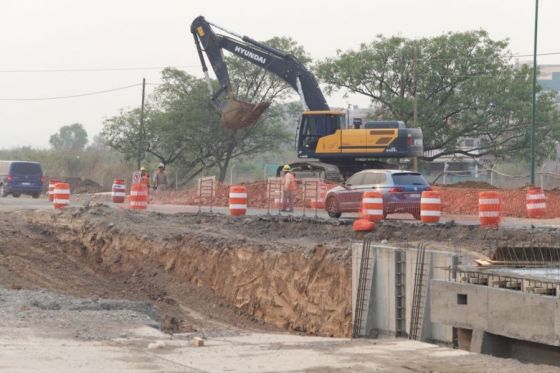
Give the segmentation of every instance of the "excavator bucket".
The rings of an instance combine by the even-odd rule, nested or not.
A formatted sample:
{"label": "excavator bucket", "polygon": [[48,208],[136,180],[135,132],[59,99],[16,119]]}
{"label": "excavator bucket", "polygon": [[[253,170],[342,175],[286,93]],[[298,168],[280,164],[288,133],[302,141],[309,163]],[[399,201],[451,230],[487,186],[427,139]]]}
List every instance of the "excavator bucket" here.
{"label": "excavator bucket", "polygon": [[270,106],[270,102],[263,102],[256,104],[252,104],[229,98],[225,103],[225,104],[222,108],[222,123],[225,128],[232,129],[238,129],[250,127],[255,124],[260,117],[266,110]]}

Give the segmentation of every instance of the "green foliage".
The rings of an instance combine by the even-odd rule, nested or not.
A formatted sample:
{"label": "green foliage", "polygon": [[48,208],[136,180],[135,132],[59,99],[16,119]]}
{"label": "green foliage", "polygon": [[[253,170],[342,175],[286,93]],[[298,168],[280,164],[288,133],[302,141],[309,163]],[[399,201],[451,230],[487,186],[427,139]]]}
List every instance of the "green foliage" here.
{"label": "green foliage", "polygon": [[70,151],[75,152],[83,150],[87,144],[88,140],[88,134],[80,123],[74,123],[74,124],[61,127],[58,133],[51,136],[49,141],[53,149],[59,151]]}
{"label": "green foliage", "polygon": [[[125,178],[131,174],[133,166],[123,160],[120,154],[101,144],[94,138],[93,143],[82,151],[76,152],[62,152],[52,149],[40,149],[28,147],[22,147],[11,149],[4,149],[0,150],[0,159],[9,160],[18,160],[37,161],[41,163],[45,175],[56,178],[73,177],[80,177],[93,180],[109,189],[113,178]],[[75,168],[69,169],[69,165]]]}
{"label": "green foliage", "polygon": [[[417,104],[417,124],[423,129],[425,150],[437,150],[436,154],[425,159],[431,160],[446,154],[463,153],[474,157],[489,154],[501,158],[508,156],[524,157],[528,154],[531,104],[531,69],[524,67],[517,69],[508,64],[510,57],[506,41],[493,41],[484,30],[470,32],[450,33],[436,37],[412,40],[401,37],[387,37],[379,36],[369,44],[364,44],[356,51],[339,52],[336,58],[328,58],[317,64],[316,71],[319,78],[326,83],[329,91],[342,90],[366,95],[378,106],[377,117],[396,119],[409,122],[413,121],[415,99]],[[560,118],[558,111],[554,108],[552,95],[541,92],[539,88],[538,105],[538,133],[539,153],[542,157],[550,155],[553,147],[552,134],[559,130]],[[482,138],[482,145],[475,149],[467,150],[459,148],[459,141],[465,137]]]}
{"label": "green foliage", "polygon": [[[294,92],[291,87],[282,79],[275,75],[248,61],[236,56],[229,56],[225,58],[229,73],[233,96],[239,100],[252,103],[257,103],[267,101],[272,101],[286,98]],[[308,56],[303,47],[294,40],[288,37],[275,37],[263,42],[264,44],[282,51],[293,56],[301,63],[306,64],[311,62],[311,58]]]}
{"label": "green foliage", "polygon": [[102,136],[107,145],[120,152],[128,159],[135,159],[141,143],[141,151],[167,165],[174,164],[179,173],[183,176],[183,181],[187,181],[207,170],[217,168],[219,173],[219,178],[223,181],[229,163],[231,159],[253,157],[260,153],[274,151],[285,141],[287,134],[276,111],[272,110],[256,125],[250,128],[237,130],[225,129],[220,122],[220,115],[211,104],[208,98],[206,82],[177,69],[167,68],[162,73],[163,83],[150,98],[146,110],[146,117],[143,130],[139,125],[139,113],[137,109],[122,113],[105,121]]}

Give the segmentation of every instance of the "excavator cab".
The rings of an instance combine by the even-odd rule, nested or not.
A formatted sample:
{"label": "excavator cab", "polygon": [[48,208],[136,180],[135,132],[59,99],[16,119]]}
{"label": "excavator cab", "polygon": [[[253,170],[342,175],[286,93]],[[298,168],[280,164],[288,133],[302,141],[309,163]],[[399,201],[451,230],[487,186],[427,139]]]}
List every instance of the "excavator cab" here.
{"label": "excavator cab", "polygon": [[299,158],[316,158],[317,146],[321,137],[334,134],[337,130],[341,130],[343,128],[344,118],[344,112],[342,112],[331,110],[324,110],[320,111],[307,111],[302,114],[301,120],[298,133],[297,149]]}

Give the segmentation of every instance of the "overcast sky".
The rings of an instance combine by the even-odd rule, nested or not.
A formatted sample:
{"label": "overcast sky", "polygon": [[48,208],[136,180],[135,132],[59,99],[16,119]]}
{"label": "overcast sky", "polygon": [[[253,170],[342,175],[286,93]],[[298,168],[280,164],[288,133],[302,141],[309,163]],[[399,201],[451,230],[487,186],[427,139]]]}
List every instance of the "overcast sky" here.
{"label": "overcast sky", "polygon": [[[48,138],[62,126],[76,122],[83,123],[91,138],[101,130],[103,119],[139,105],[141,98],[141,86],[104,94],[68,99],[33,101],[10,101],[5,99],[21,99],[55,97],[93,92],[139,84],[144,76],[149,83],[158,83],[161,67],[178,66],[193,74],[202,75],[192,37],[188,31],[191,22],[197,15],[203,15],[210,21],[233,31],[261,40],[276,36],[290,36],[302,44],[314,60],[335,55],[336,50],[356,48],[362,42],[371,41],[377,34],[400,35],[411,38],[433,36],[446,32],[486,29],[494,39],[509,39],[513,54],[532,54],[535,0],[351,0],[339,1],[319,0],[243,1],[227,0],[201,1],[179,0],[43,0],[0,0],[0,148],[24,146],[48,147]],[[539,24],[539,53],[560,52],[558,17],[560,13],[560,0],[541,0]],[[339,95],[328,98],[330,106],[345,106],[349,103],[367,107],[368,101],[360,97],[344,98]],[[560,64],[560,54],[539,57],[539,63]],[[129,70],[107,71],[51,71],[60,70],[106,69],[124,68]]]}

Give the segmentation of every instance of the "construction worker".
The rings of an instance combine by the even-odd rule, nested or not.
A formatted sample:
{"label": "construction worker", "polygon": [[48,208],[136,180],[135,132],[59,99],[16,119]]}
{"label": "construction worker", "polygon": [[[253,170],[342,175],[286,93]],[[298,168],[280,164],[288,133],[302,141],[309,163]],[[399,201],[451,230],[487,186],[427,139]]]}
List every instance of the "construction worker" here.
{"label": "construction worker", "polygon": [[168,180],[167,175],[165,171],[165,166],[162,162],[158,165],[158,169],[153,178],[153,188],[158,190],[160,191],[164,191],[168,189]]}
{"label": "construction worker", "polygon": [[283,166],[283,167],[282,190],[282,207],[281,211],[289,212],[293,212],[294,208],[295,195],[296,191],[296,186],[295,175],[291,171],[291,167],[287,164]]}
{"label": "construction worker", "polygon": [[140,169],[141,173],[141,184],[142,184],[146,185],[149,190],[150,187],[150,177],[148,172],[146,168],[145,167],[141,167]]}

